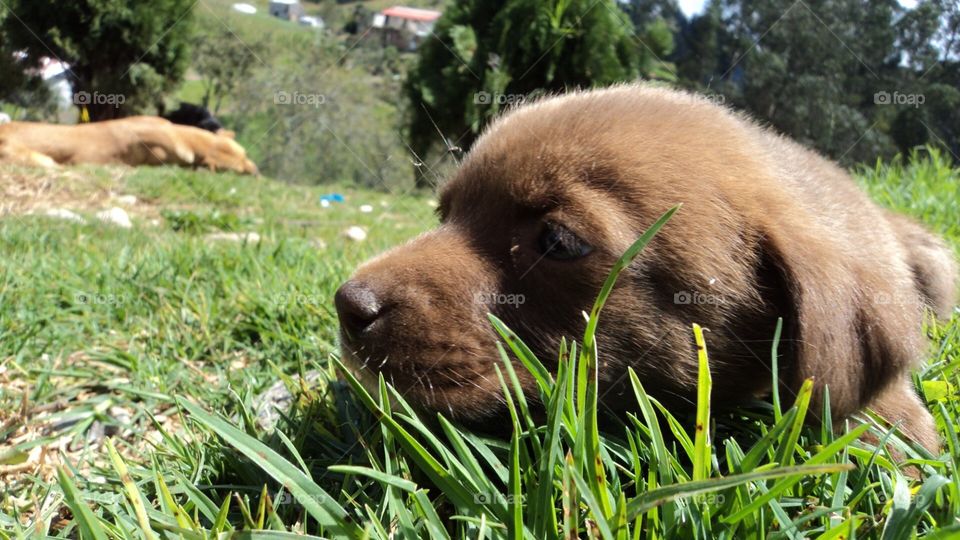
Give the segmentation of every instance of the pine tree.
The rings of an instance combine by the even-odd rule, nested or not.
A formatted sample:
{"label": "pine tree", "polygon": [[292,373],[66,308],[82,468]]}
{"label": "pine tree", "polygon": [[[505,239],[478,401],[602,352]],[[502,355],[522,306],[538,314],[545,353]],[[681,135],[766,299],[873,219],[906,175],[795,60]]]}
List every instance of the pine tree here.
{"label": "pine tree", "polygon": [[[410,102],[409,135],[412,149],[423,159],[439,142],[442,133],[445,146],[467,150],[487,123],[508,106],[544,93],[600,86],[637,79],[641,75],[654,76],[672,71],[657,68],[657,61],[640,41],[645,35],[638,36],[626,15],[613,0],[470,0],[451,4],[437,25],[433,37],[422,45],[418,63],[407,78],[406,89]],[[647,37],[665,57],[673,43],[668,29]],[[425,185],[424,177],[419,177],[418,185]]]}
{"label": "pine tree", "polygon": [[70,64],[74,89],[79,104],[86,106],[93,121],[123,116],[141,107],[155,103],[157,96],[173,88],[181,79],[188,64],[189,41],[192,34],[192,0],[89,0],[82,2],[65,2],[58,0],[7,0],[8,7],[17,17],[6,17],[0,30],[14,49],[27,51],[29,61],[35,62],[42,56],[54,57]]}

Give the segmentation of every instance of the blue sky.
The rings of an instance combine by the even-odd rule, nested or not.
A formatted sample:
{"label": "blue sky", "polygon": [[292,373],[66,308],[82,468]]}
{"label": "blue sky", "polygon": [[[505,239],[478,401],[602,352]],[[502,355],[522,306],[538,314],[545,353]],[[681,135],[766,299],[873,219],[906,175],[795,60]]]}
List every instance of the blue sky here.
{"label": "blue sky", "polygon": [[[688,16],[699,13],[701,12],[707,0],[678,0],[681,10]],[[905,7],[910,8],[914,7],[918,0],[900,0],[900,4]]]}

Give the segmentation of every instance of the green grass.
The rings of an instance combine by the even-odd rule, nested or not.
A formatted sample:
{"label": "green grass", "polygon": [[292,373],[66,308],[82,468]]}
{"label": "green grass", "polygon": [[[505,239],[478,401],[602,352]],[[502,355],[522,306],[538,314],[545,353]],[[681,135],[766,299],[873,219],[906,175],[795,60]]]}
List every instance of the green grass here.
{"label": "green grass", "polygon": [[[836,436],[829,425],[805,425],[807,391],[795,403],[761,404],[732,414],[709,411],[709,333],[701,359],[700,409],[695,417],[674,417],[632,376],[636,414],[617,426],[597,427],[594,326],[602,318],[602,293],[584,336],[569,336],[557,373],[551,374],[499,320],[490,321],[503,338],[502,382],[510,400],[511,439],[491,439],[409,409],[402,397],[382,383],[380,396],[367,394],[338,364],[332,293],[362,260],[433,225],[429,198],[328,187],[306,188],[260,179],[168,169],[113,170],[91,168],[54,180],[73,183],[76,201],[100,201],[107,190],[139,197],[130,231],[95,223],[78,224],[37,216],[6,216],[0,220],[0,527],[9,536],[204,538],[246,530],[241,537],[283,538],[286,531],[323,537],[484,538],[801,538],[950,538],[960,534],[960,399],[960,316],[928,327],[933,342],[927,363],[915,374],[947,443],[943,455],[933,457],[890,434],[879,448],[857,438],[866,426]],[[939,154],[916,165],[877,165],[858,174],[864,186],[880,204],[917,216],[959,248],[957,187],[960,177]],[[290,408],[271,430],[258,417],[263,394],[280,381],[293,392]],[[533,372],[549,414],[543,426],[531,420],[514,374],[523,368]],[[258,242],[213,241],[207,236],[213,231],[258,232]],[[351,224],[369,229],[366,242],[352,243],[340,234]],[[318,197],[334,190],[345,194],[348,202],[321,209]],[[31,178],[29,171],[2,169],[0,178]],[[92,206],[77,203],[81,216],[110,204],[108,198]],[[898,465],[888,453],[892,446],[909,459]],[[643,237],[623,259],[624,266],[643,246]]]}

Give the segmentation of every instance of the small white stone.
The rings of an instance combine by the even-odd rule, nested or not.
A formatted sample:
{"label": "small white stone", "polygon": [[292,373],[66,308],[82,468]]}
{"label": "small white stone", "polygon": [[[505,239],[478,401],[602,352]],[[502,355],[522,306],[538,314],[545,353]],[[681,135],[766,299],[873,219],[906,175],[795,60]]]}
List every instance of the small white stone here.
{"label": "small white stone", "polygon": [[127,206],[132,206],[137,204],[138,200],[136,196],[132,195],[120,195],[115,197],[115,200],[120,204]]}
{"label": "small white stone", "polygon": [[54,209],[49,209],[44,213],[48,217],[66,220],[81,224],[85,223],[85,220],[77,214],[69,210],[61,208],[56,208]]}
{"label": "small white stone", "polygon": [[358,242],[362,241],[366,239],[367,235],[366,231],[358,226],[352,226],[347,229],[343,233],[345,237],[351,240]]}
{"label": "small white stone", "polygon": [[114,207],[96,214],[96,218],[102,222],[118,226],[122,228],[132,228],[132,223],[126,211],[118,207]]}
{"label": "small white stone", "polygon": [[321,207],[326,208],[330,207],[330,201],[326,199],[321,199],[320,202]]}
{"label": "small white stone", "polygon": [[373,207],[370,205],[366,204],[360,206],[359,209],[361,213],[370,213],[373,211]]}

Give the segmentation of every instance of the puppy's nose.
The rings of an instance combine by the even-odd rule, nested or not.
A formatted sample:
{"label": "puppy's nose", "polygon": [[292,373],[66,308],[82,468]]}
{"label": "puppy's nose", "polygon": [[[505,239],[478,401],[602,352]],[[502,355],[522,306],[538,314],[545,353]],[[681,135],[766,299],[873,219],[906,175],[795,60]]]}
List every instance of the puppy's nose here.
{"label": "puppy's nose", "polygon": [[350,280],[341,286],[335,295],[335,304],[342,327],[346,330],[349,335],[355,335],[361,332],[373,323],[380,315],[382,311],[382,304],[373,291],[366,283]]}

